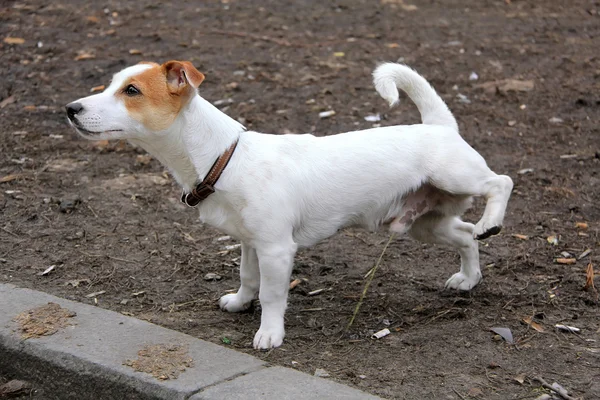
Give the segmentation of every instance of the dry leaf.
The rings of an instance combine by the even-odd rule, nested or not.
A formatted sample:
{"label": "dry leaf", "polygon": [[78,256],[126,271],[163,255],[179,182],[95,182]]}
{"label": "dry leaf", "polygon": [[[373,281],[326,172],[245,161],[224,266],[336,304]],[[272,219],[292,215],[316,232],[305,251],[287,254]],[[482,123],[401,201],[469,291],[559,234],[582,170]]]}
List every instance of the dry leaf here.
{"label": "dry leaf", "polygon": [[4,183],[9,182],[20,178],[24,175],[20,174],[10,174],[12,175],[7,175],[1,178],[0,179],[0,183]]}
{"label": "dry leaf", "polygon": [[93,23],[99,23],[99,18],[95,16],[89,16],[85,18],[87,19],[86,20]]}
{"label": "dry leaf", "polygon": [[90,52],[82,51],[78,51],[77,55],[74,59],[75,61],[79,61],[84,60],[94,59],[96,56]]}
{"label": "dry leaf", "polygon": [[101,85],[93,87],[90,90],[91,93],[96,92],[103,91],[105,89],[105,85]]}
{"label": "dry leaf", "polygon": [[490,328],[490,332],[491,331],[502,337],[506,342],[511,344],[515,342],[514,341],[512,333],[510,329],[509,328],[499,327],[493,327],[495,328]]}
{"label": "dry leaf", "polygon": [[129,54],[134,55],[141,55],[142,53],[142,51],[138,49],[130,49],[129,52]]}
{"label": "dry leaf", "polygon": [[290,283],[289,288],[291,290],[293,289],[301,283],[303,281],[300,279],[296,279]]}
{"label": "dry leaf", "polygon": [[24,42],[26,41],[22,38],[18,37],[5,37],[3,41],[8,44],[16,44],[18,45],[26,43]]}
{"label": "dry leaf", "polygon": [[489,93],[494,93],[497,91],[503,93],[511,91],[521,92],[525,92],[533,90],[534,86],[534,81],[530,80],[525,80],[525,81],[513,79],[506,79],[504,80],[494,81],[482,83],[474,86],[476,88],[480,88]]}
{"label": "dry leaf", "polygon": [[574,258],[558,258],[554,261],[559,264],[574,264],[576,263],[576,259]]}
{"label": "dry leaf", "polygon": [[524,240],[528,240],[529,238],[529,236],[520,234],[512,234],[512,236],[518,239]]}
{"label": "dry leaf", "polygon": [[522,319],[525,323],[529,325],[534,329],[539,332],[545,332],[545,331],[542,326],[538,323],[534,321],[532,317],[526,317]]}
{"label": "dry leaf", "polygon": [[594,272],[592,263],[590,262],[587,267],[586,272],[586,281],[585,285],[583,289],[587,291],[590,287],[591,288],[595,291],[596,291],[594,284]]}
{"label": "dry leaf", "polygon": [[13,95],[11,95],[0,102],[0,109],[2,109],[6,107],[6,106],[15,102],[16,100],[15,96]]}
{"label": "dry leaf", "polygon": [[576,222],[575,227],[579,229],[588,229],[588,224],[585,222]]}
{"label": "dry leaf", "polygon": [[520,384],[523,384],[525,380],[526,376],[526,374],[524,373],[522,373],[513,378],[514,380]]}

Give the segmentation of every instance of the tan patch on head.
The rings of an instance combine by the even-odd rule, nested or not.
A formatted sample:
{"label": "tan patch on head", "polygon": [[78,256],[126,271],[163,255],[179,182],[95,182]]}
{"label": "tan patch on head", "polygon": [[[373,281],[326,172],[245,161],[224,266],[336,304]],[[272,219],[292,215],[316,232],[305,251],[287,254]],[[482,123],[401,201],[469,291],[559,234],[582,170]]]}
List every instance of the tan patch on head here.
{"label": "tan patch on head", "polygon": [[[153,67],[146,70],[137,75],[133,76],[126,80],[116,93],[115,96],[122,100],[130,115],[149,129],[153,131],[161,131],[167,129],[173,122],[183,107],[189,101],[190,96],[171,93],[168,88],[166,76],[160,65],[152,63]],[[126,95],[125,91],[129,85],[133,85],[141,93],[133,96]]]}

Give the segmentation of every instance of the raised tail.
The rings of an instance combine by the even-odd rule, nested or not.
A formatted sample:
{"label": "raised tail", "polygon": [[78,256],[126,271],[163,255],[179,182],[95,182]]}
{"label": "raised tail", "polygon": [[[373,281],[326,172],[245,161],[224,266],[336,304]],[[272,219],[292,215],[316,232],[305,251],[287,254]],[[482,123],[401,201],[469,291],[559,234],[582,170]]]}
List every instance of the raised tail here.
{"label": "raised tail", "polygon": [[412,69],[404,65],[393,63],[384,63],[376,68],[373,74],[375,88],[380,95],[393,106],[399,102],[399,94],[398,89],[402,89],[416,105],[421,115],[423,124],[438,125],[450,127],[458,132],[458,126],[455,119],[445,103],[435,91],[431,85],[420,75]]}

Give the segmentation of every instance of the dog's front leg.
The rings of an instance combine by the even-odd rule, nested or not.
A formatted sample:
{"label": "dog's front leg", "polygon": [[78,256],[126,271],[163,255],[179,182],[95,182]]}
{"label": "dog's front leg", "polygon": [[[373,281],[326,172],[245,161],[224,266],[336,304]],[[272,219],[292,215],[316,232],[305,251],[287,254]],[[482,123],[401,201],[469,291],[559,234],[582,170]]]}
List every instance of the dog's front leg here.
{"label": "dog's front leg", "polygon": [[287,244],[270,245],[257,248],[260,271],[260,288],[259,297],[262,311],[260,328],[254,338],[254,349],[266,349],[278,347],[282,344],[284,336],[284,315],[287,304],[287,299],[289,287],[289,282],[293,266],[293,260],[298,246],[290,240]]}
{"label": "dog's front leg", "polygon": [[260,281],[259,265],[256,250],[247,244],[242,242],[241,248],[242,252],[240,270],[240,278],[241,284],[237,293],[233,294],[229,294],[221,297],[220,302],[220,309],[230,312],[238,312],[246,310],[251,304],[258,294]]}

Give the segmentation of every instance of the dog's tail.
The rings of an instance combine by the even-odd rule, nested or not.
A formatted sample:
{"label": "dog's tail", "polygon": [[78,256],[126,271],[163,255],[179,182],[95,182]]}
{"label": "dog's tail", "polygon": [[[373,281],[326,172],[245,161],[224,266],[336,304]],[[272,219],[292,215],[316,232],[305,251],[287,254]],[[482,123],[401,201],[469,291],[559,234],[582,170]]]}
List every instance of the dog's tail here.
{"label": "dog's tail", "polygon": [[445,103],[426,80],[416,72],[407,66],[394,63],[384,63],[376,68],[373,74],[375,88],[379,94],[393,106],[399,102],[399,94],[398,89],[402,89],[416,105],[421,115],[423,124],[438,125],[450,127],[458,132],[458,126],[455,119]]}

